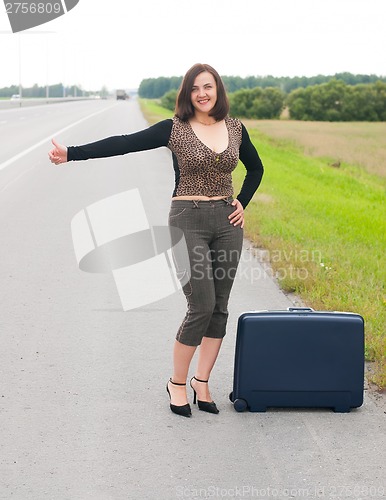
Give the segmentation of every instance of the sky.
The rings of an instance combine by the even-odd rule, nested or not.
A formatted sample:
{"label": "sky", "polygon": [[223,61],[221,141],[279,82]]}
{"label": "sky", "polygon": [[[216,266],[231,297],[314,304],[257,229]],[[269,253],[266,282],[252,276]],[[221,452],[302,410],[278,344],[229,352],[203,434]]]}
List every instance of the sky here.
{"label": "sky", "polygon": [[248,76],[313,76],[319,74],[329,75],[340,72],[386,76],[386,31],[384,24],[386,17],[386,0],[119,0],[79,0],[78,5],[61,17],[35,28],[13,35],[4,7],[0,11],[0,88],[21,82],[24,87],[61,83],[67,85],[78,84],[85,90],[100,90],[104,85],[111,90],[118,88],[135,89],[144,78],[183,75],[195,62],[207,63],[215,67],[221,75]]}

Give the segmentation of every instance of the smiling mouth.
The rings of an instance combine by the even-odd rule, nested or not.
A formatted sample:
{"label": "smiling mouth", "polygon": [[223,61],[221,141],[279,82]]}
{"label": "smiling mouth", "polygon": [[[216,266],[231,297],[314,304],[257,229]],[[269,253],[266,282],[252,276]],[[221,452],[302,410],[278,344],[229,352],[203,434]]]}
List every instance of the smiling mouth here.
{"label": "smiling mouth", "polygon": [[205,104],[209,102],[209,99],[204,99],[202,100],[198,100],[198,103],[201,104]]}

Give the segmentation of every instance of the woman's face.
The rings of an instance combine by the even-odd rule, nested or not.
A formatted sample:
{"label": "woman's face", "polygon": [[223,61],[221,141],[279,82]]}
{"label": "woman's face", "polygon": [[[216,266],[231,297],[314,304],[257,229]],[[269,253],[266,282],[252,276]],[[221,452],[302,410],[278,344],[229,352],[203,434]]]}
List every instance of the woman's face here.
{"label": "woman's face", "polygon": [[197,112],[208,113],[212,110],[216,103],[217,99],[217,88],[215,80],[213,76],[210,72],[205,71],[199,74],[195,79],[191,93],[191,98],[192,104],[196,111]]}

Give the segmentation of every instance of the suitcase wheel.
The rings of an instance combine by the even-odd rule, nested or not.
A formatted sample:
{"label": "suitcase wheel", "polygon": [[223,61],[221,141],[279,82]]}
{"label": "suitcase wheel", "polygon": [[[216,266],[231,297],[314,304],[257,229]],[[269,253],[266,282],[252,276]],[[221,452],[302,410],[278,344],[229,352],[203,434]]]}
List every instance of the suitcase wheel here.
{"label": "suitcase wheel", "polygon": [[243,399],[236,399],[233,403],[234,407],[237,412],[242,412],[246,410],[248,405],[247,406],[247,402]]}
{"label": "suitcase wheel", "polygon": [[232,403],[233,403],[233,391],[229,394],[229,398]]}

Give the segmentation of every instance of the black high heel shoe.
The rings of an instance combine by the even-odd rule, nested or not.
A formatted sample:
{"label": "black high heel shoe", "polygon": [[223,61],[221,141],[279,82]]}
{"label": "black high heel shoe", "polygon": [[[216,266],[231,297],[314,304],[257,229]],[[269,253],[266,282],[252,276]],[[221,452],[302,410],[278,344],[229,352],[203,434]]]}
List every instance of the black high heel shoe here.
{"label": "black high heel shoe", "polygon": [[211,402],[197,400],[197,395],[195,390],[192,385],[192,380],[194,379],[199,382],[204,383],[208,383],[208,380],[202,380],[198,379],[194,376],[190,381],[190,385],[194,393],[193,405],[194,404],[198,403],[198,408],[203,411],[210,413],[216,414],[220,413],[216,405],[213,401]]}
{"label": "black high heel shoe", "polygon": [[[191,417],[191,408],[188,402],[187,404],[180,406],[174,405],[170,403],[170,408],[173,413],[186,417]],[[169,382],[174,385],[179,386],[186,386],[186,383],[176,383],[172,381],[171,377],[167,383],[166,388],[168,394],[171,400],[171,395],[168,386]]]}

